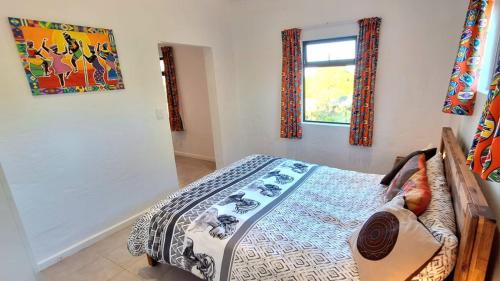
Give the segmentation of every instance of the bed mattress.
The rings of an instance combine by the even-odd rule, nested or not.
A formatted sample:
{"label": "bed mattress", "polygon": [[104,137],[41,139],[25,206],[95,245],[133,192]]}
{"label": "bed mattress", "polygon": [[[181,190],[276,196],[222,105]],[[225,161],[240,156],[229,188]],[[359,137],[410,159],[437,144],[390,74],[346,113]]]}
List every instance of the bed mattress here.
{"label": "bed mattress", "polygon": [[[379,184],[382,176],[337,169],[294,160],[263,155],[253,155],[205,177],[157,204],[138,220],[134,226],[128,244],[129,251],[134,255],[148,254],[157,261],[170,264],[190,272],[204,280],[358,280],[357,266],[352,258],[348,242],[350,235],[379,207],[384,203],[383,196],[386,188]],[[430,270],[421,280],[442,280],[439,272]]]}

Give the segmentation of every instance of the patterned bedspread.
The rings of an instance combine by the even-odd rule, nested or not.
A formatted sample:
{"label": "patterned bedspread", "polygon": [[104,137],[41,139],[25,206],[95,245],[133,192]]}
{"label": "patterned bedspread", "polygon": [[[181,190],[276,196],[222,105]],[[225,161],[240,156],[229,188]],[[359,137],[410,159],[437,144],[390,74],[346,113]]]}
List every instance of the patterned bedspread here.
{"label": "patterned bedspread", "polygon": [[156,205],[137,221],[130,236],[128,247],[133,255],[148,254],[157,260],[186,270],[205,280],[358,280],[357,268],[351,256],[348,239],[352,232],[366,220],[383,202],[384,187],[379,184],[381,176],[337,169],[293,160],[262,155],[253,155],[201,179]]}

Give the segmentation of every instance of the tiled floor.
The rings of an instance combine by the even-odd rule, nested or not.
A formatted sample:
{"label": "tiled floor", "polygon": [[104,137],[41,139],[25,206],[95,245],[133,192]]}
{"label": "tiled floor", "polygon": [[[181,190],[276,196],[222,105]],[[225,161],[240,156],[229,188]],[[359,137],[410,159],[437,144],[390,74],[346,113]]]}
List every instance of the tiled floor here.
{"label": "tiled floor", "polygon": [[192,182],[214,171],[215,169],[215,162],[201,160],[180,156],[175,156],[178,178],[180,187],[183,187]]}
{"label": "tiled floor", "polygon": [[[125,229],[118,232],[47,269],[41,272],[41,281],[155,281],[198,281],[201,280],[188,273],[176,268],[166,265],[158,265],[155,267],[149,267],[145,256],[138,257],[134,257],[129,254],[126,245],[127,238],[131,228],[130,226]],[[176,156],[177,169],[180,186],[182,187],[203,176],[215,170],[215,164],[211,162]]]}

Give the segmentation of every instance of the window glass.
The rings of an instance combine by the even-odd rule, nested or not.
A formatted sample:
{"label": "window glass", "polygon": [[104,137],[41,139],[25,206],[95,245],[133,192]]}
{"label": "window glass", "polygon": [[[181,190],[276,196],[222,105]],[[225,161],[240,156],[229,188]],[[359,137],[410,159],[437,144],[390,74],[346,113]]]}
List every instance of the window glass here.
{"label": "window glass", "polygon": [[163,73],[165,71],[165,67],[163,61],[164,60],[160,60],[160,64],[161,72]]}
{"label": "window glass", "polygon": [[304,108],[304,121],[309,122],[336,123],[346,124],[350,123],[355,70],[356,42],[356,37],[349,37],[347,38],[304,42],[305,55],[304,68],[304,100],[303,104]]}
{"label": "window glass", "polygon": [[355,59],[356,40],[350,40],[348,41],[342,41],[327,43],[309,44],[306,49],[307,55],[307,62],[316,62],[327,61],[340,60]]}
{"label": "window glass", "polygon": [[354,66],[332,66],[328,67],[307,67],[305,70],[305,91],[306,95],[305,104],[305,119],[308,121],[331,122],[338,123],[350,123],[351,110],[352,106],[352,97],[354,81]]}

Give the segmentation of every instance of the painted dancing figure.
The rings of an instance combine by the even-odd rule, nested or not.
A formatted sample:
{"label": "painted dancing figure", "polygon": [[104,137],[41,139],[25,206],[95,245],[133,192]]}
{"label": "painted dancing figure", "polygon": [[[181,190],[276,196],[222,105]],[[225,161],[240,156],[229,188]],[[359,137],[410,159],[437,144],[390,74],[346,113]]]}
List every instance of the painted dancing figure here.
{"label": "painted dancing figure", "polygon": [[67,47],[64,52],[60,53],[58,51],[58,45],[53,45],[49,48],[46,47],[46,43],[47,39],[44,37],[42,44],[43,49],[48,52],[48,56],[52,59],[52,67],[59,80],[61,87],[65,87],[65,79],[67,79],[72,72],[72,68],[68,65],[63,62],[62,61],[65,56],[68,52]]}
{"label": "painted dancing figure", "polygon": [[71,63],[73,67],[73,72],[78,72],[77,63],[76,65],[77,60],[81,58],[83,54],[83,52],[79,43],[66,32],[65,33],[64,31],[63,36],[67,44],[70,56],[72,54]]}
{"label": "painted dancing figure", "polygon": [[104,60],[105,60],[106,64],[109,68],[107,75],[108,80],[117,80],[118,78],[117,68],[116,63],[116,57],[111,51],[107,42],[102,45],[102,49],[100,49],[99,43],[97,47],[97,52],[100,57]]}
{"label": "painted dancing figure", "polygon": [[[90,45],[88,47],[90,51],[91,55],[89,56],[84,55],[86,61],[92,65],[94,69],[93,76],[95,83],[103,85],[107,84],[106,83],[104,79],[104,74],[105,70],[104,68],[99,61],[98,57],[96,54],[96,50],[94,46]],[[98,49],[99,47],[99,43],[98,43]]]}
{"label": "painted dancing figure", "polygon": [[29,68],[31,73],[36,77],[47,76],[51,73],[49,69],[50,61],[42,55],[42,46],[38,49],[34,48],[34,41],[27,41],[26,44],[27,49],[26,50],[28,57]]}

